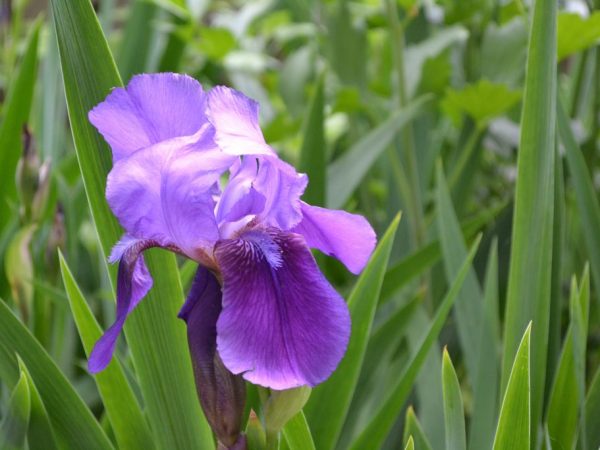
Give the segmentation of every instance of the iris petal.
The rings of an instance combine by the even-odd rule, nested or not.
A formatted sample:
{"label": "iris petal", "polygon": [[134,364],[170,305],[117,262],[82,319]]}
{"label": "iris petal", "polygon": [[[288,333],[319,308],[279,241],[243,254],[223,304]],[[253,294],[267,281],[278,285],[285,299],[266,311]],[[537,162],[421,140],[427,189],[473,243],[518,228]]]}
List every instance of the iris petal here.
{"label": "iris petal", "polygon": [[108,177],[106,195],[110,206],[124,228],[136,238],[157,240],[162,246],[176,246],[193,259],[200,260],[199,249],[210,247],[220,237],[214,215],[214,190],[220,176],[231,165],[233,157],[225,154],[214,147],[211,128],[207,126],[194,136],[169,140],[135,152],[126,158],[119,160],[114,166]]}
{"label": "iris petal", "polygon": [[258,103],[236,90],[222,86],[217,86],[208,92],[208,106],[207,113],[210,121],[216,129],[216,143],[227,153],[234,155],[258,154],[269,155],[276,154],[271,147],[267,145],[259,125],[258,116],[259,107]]}
{"label": "iris petal", "polygon": [[325,380],[334,370],[345,352],[350,332],[350,316],[345,302],[321,274],[309,249],[301,235],[272,229],[262,231],[256,230],[246,232],[238,239],[220,241],[215,247],[215,253],[223,278],[223,309],[217,323],[217,339],[218,351],[226,367],[233,372],[256,384],[280,390],[305,385],[313,386]]}
{"label": "iris petal", "polygon": [[115,247],[111,255],[111,261],[120,260],[117,281],[117,296],[116,300],[117,306],[115,322],[110,326],[96,343],[89,357],[88,368],[91,373],[96,373],[104,369],[109,363],[113,355],[116,343],[127,317],[152,287],[152,279],[143,260],[142,252],[149,248],[159,246],[156,242],[149,240],[138,240],[126,235]]}
{"label": "iris petal", "polygon": [[376,244],[376,234],[366,219],[359,215],[351,214],[341,210],[333,210],[309,205],[303,202],[301,206],[303,220],[292,230],[304,236],[308,245],[340,260],[353,273],[357,274],[364,268]]}
{"label": "iris petal", "polygon": [[206,104],[206,95],[197,81],[189,76],[171,73],[135,75],[125,88],[115,88],[105,100],[89,112],[89,119],[104,137],[113,150],[113,158],[115,162],[137,150],[165,140],[194,134],[208,121],[205,114]]}

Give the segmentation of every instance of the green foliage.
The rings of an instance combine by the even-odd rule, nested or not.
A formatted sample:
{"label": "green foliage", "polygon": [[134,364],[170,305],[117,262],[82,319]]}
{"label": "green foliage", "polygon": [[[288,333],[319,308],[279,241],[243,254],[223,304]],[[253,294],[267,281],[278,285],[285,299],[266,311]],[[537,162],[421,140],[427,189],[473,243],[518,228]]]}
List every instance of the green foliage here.
{"label": "green foliage", "polygon": [[568,56],[586,49],[597,43],[600,38],[600,12],[595,12],[585,19],[578,14],[563,12],[558,15],[558,41],[557,52],[559,62]]}
{"label": "green foliage", "polygon": [[0,448],[41,450],[66,449],[211,449],[217,446],[197,400],[184,323],[176,318],[199,263],[156,249],[144,254],[155,285],[129,318],[110,366],[92,376],[85,365],[93,344],[114,319],[115,268],[104,261],[123,232],[105,199],[106,178],[113,165],[109,147],[87,118],[89,110],[138,72],[183,71],[201,82],[206,91],[214,85],[232,86],[260,102],[260,124],[270,145],[311,180],[302,199],[308,203],[363,214],[377,231],[378,245],[365,270],[356,278],[330,257],[314,255],[327,279],[348,302],[353,330],[345,357],[331,377],[319,386],[280,393],[248,385],[243,425],[250,450],[460,449],[600,448],[600,313],[600,207],[597,175],[600,169],[600,1],[589,1],[587,17],[562,10],[564,3],[552,0],[468,1],[363,0],[210,2],[206,0],[52,0],[47,4],[15,0],[1,9],[0,92],[0,336]]}
{"label": "green foliage", "polygon": [[521,96],[520,92],[510,90],[505,84],[495,84],[487,80],[483,79],[472,85],[470,85],[460,90],[448,89],[442,103],[442,108],[456,124],[460,123],[461,114],[465,114],[473,120],[480,127],[485,126],[490,120],[507,112],[520,100]]}

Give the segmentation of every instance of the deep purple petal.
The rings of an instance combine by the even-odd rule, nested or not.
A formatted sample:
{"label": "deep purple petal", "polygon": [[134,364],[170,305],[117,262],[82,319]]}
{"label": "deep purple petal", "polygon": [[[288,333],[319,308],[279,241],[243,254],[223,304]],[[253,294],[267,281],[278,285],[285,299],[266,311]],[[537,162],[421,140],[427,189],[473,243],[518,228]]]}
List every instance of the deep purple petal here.
{"label": "deep purple petal", "polygon": [[236,157],[226,155],[214,147],[210,128],[206,127],[195,136],[172,139],[135,152],[131,155],[117,162],[108,176],[106,195],[111,208],[125,229],[136,238],[157,240],[163,246],[175,245],[192,258],[197,258],[199,249],[209,247],[218,239],[219,235],[214,215],[214,189],[221,175]]}
{"label": "deep purple petal", "polygon": [[220,285],[214,275],[201,265],[198,269],[185,303],[178,316],[187,323],[188,343],[191,355],[197,389],[202,408],[211,427],[220,442],[228,448],[234,445],[240,435],[242,418],[244,410],[245,398],[245,382],[239,375],[234,375],[227,370],[216,351],[216,325],[221,309],[222,294]]}
{"label": "deep purple petal", "polygon": [[165,140],[194,134],[208,121],[205,114],[206,104],[206,96],[198,82],[189,76],[171,73],[135,75],[125,88],[115,88],[105,100],[89,112],[89,119],[104,137],[113,150],[113,158],[115,162],[137,150]]}
{"label": "deep purple petal", "polygon": [[111,257],[119,255],[120,259],[117,281],[116,317],[114,322],[96,343],[89,357],[88,366],[90,373],[96,373],[102,370],[109,364],[113,354],[117,340],[127,317],[152,287],[152,279],[143,260],[142,252],[148,248],[157,246],[157,242],[137,240],[125,235],[120,242],[116,245]]}
{"label": "deep purple petal", "polygon": [[233,155],[256,154],[274,155],[276,153],[266,143],[259,125],[258,116],[258,103],[240,92],[224,86],[216,86],[208,92],[208,105],[207,114],[210,121],[216,129],[216,142],[225,152]]}
{"label": "deep purple petal", "polygon": [[339,210],[332,210],[309,205],[302,201],[302,221],[292,230],[304,236],[308,245],[340,260],[353,273],[357,274],[363,269],[372,253],[376,243],[376,234],[368,222],[364,217]]}
{"label": "deep purple petal", "polygon": [[302,237],[297,234],[269,229],[265,231],[254,230],[244,233],[241,238],[221,241],[215,246],[215,255],[223,277],[223,309],[217,323],[217,339],[218,351],[226,367],[233,372],[256,384],[280,390],[305,385],[313,386],[325,380],[337,366],[345,351],[350,334],[350,316],[345,302],[322,275]]}

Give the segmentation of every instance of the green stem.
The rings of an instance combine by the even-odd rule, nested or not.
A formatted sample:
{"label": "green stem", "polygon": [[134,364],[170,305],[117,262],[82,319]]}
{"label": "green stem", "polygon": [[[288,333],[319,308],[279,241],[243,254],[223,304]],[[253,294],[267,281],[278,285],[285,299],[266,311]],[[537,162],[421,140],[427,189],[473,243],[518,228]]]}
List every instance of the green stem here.
{"label": "green stem", "polygon": [[[407,167],[405,171],[410,187],[410,195],[406,200],[410,209],[411,222],[416,243],[419,245],[424,242],[425,234],[425,230],[423,226],[423,215],[421,199],[420,184],[413,130],[412,124],[407,124],[403,132],[401,133],[402,145],[404,152],[404,161]],[[386,3],[390,20],[390,25],[392,37],[392,48],[396,71],[396,84],[398,105],[402,108],[407,104],[407,99],[404,60],[404,48],[405,44],[403,27],[399,20],[396,4],[393,0],[387,0]]]}
{"label": "green stem", "polygon": [[266,433],[266,450],[278,450],[279,448],[279,433],[278,431],[268,430],[267,428]]}

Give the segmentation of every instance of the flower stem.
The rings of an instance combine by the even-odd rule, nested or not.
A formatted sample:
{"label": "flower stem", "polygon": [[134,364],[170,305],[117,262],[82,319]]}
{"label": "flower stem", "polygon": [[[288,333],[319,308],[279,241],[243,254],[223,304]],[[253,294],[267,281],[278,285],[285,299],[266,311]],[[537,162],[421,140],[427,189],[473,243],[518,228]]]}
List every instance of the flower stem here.
{"label": "flower stem", "polygon": [[270,430],[266,430],[266,450],[278,450],[279,448],[279,432],[277,431]]}

